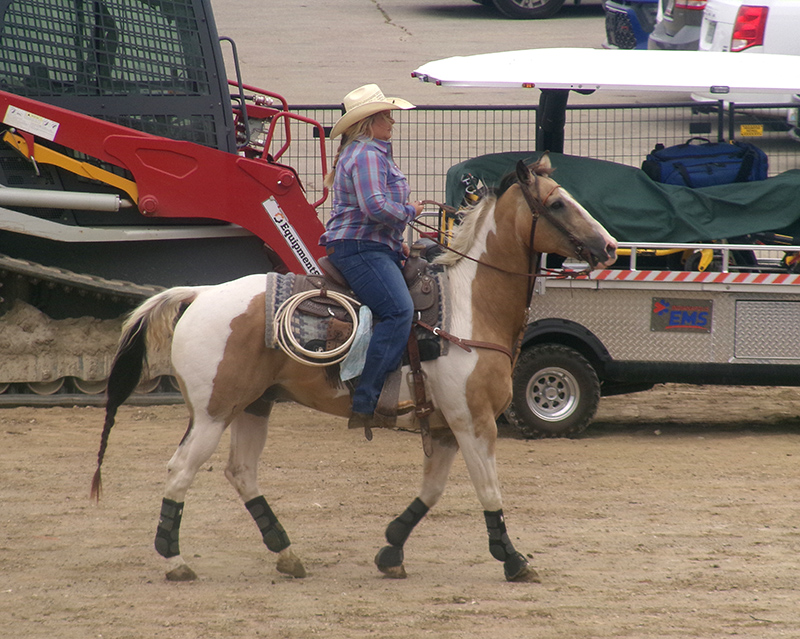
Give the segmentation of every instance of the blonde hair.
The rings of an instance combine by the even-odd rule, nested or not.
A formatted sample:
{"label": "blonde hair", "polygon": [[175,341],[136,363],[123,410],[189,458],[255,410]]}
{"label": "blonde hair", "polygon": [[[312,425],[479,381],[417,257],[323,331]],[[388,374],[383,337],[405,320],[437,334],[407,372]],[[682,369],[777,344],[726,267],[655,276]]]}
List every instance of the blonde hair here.
{"label": "blonde hair", "polygon": [[332,188],[334,181],[336,167],[342,150],[352,142],[359,138],[373,139],[372,125],[377,117],[388,111],[380,111],[356,122],[343,132],[340,145],[335,156],[331,170],[327,173],[322,184],[328,188]]}

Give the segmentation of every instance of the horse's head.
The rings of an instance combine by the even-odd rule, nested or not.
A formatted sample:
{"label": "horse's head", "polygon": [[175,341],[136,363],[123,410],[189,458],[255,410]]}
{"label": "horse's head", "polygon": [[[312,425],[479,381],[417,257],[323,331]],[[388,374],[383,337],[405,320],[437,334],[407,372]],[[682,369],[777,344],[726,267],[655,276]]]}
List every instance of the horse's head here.
{"label": "horse's head", "polygon": [[617,242],[587,210],[550,176],[553,171],[547,153],[540,160],[530,166],[521,161],[516,166],[516,176],[519,188],[519,197],[526,201],[517,208],[526,212],[520,221],[521,233],[524,237],[524,229],[529,229],[528,236],[533,238],[533,251],[553,253],[586,261],[592,267],[612,265],[616,258]]}

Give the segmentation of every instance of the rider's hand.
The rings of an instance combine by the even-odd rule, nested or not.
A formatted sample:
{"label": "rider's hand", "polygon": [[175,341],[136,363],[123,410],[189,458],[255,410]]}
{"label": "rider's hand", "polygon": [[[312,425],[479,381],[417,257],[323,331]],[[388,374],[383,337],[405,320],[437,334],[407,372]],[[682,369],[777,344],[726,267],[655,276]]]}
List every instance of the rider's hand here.
{"label": "rider's hand", "polygon": [[417,217],[423,212],[424,208],[424,206],[421,201],[415,201],[411,203],[415,210],[415,217]]}

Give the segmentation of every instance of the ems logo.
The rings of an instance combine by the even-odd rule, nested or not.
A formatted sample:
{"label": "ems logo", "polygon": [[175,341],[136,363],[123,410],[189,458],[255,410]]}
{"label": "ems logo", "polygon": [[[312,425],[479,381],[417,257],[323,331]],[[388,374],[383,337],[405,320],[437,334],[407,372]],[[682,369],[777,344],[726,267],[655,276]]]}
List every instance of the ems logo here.
{"label": "ems logo", "polygon": [[709,300],[665,298],[652,298],[651,322],[651,331],[660,332],[681,332],[710,333],[712,328],[713,301]]}

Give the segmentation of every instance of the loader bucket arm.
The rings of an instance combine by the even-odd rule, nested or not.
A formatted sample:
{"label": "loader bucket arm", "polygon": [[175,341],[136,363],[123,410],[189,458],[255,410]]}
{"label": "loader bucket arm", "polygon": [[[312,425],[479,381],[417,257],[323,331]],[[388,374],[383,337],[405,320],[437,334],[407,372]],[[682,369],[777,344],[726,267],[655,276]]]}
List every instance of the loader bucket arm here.
{"label": "loader bucket arm", "polygon": [[[319,272],[315,261],[324,254],[317,241],[324,229],[314,207],[308,202],[296,173],[289,167],[261,158],[249,158],[189,142],[159,137],[31,99],[0,91],[0,116],[6,126],[23,131],[34,136],[38,142],[48,141],[125,169],[131,173],[138,191],[138,206],[141,213],[149,217],[192,218],[203,217],[236,224],[252,232],[273,249],[292,272]],[[31,149],[31,160],[37,159]]]}

